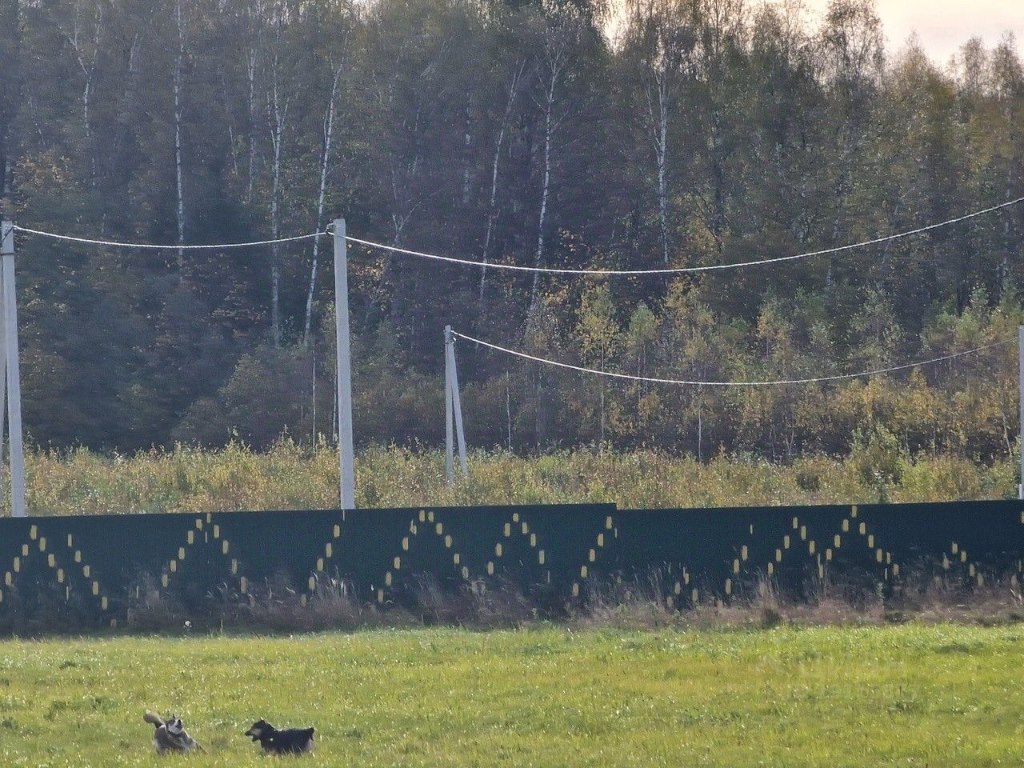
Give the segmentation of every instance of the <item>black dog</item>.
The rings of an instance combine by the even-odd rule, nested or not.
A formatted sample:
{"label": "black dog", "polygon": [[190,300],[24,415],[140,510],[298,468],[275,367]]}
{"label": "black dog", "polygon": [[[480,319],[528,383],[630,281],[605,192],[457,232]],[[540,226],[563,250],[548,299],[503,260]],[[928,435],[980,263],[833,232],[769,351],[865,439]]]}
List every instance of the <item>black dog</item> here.
{"label": "black dog", "polygon": [[313,746],[313,740],[314,728],[278,730],[261,718],[243,734],[250,737],[254,742],[259,741],[264,751],[269,753],[280,754],[312,752]]}

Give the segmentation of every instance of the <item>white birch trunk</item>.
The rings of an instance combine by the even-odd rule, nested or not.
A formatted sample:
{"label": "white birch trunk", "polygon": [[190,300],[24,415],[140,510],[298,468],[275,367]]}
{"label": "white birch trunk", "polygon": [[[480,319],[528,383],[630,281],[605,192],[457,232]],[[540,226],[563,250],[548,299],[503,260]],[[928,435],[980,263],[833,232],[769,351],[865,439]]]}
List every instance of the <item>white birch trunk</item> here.
{"label": "white birch trunk", "polygon": [[506,107],[495,143],[495,150],[493,158],[487,224],[481,260],[484,266],[481,270],[481,276],[479,294],[479,299],[482,307],[484,302],[487,272],[486,266],[488,262],[490,245],[496,220],[496,200],[498,184],[500,159],[505,135],[509,125],[512,111],[526,63],[522,60],[514,72],[509,86]]}
{"label": "white birch trunk", "polygon": [[248,174],[246,196],[246,202],[251,203],[253,195],[254,179],[255,175],[257,138],[256,130],[257,118],[256,95],[256,75],[258,59],[257,47],[253,45],[249,50],[246,62],[246,69],[248,84],[249,114],[249,133]]}
{"label": "white birch trunk", "polygon": [[[182,109],[181,102],[182,80],[185,50],[185,32],[181,6],[182,0],[177,0],[175,8],[175,17],[178,35],[178,48],[173,79],[174,113],[174,135],[177,207],[177,242],[179,246],[184,245],[185,220],[182,159]],[[179,277],[184,280],[184,250],[180,246],[177,250],[177,262]]]}
{"label": "white birch trunk", "polygon": [[[320,180],[317,206],[316,231],[320,231],[322,226],[327,177],[330,161],[334,124],[336,113],[336,96],[343,67],[339,66],[336,70],[331,89],[328,107],[324,121],[323,140],[323,150],[320,167]],[[303,342],[307,348],[310,342],[310,336],[313,300],[318,268],[319,238],[314,238],[313,244],[311,269],[306,301]]]}
{"label": "white birch trunk", "polygon": [[[279,62],[278,55],[275,51],[271,76],[271,90],[268,96],[268,113],[271,123],[270,130],[273,154],[270,210],[271,218],[271,237],[275,242],[280,236],[280,218],[279,209],[281,166],[283,136],[286,125],[289,99],[285,98],[282,105],[279,90]],[[281,344],[280,301],[280,263],[279,244],[274,242],[271,247],[271,327],[272,337],[275,347]]]}
{"label": "white birch trunk", "polygon": [[471,156],[472,140],[471,126],[472,120],[471,102],[467,101],[464,113],[464,129],[463,152],[462,159],[463,165],[462,178],[461,201],[463,206],[468,206],[471,198],[471,184],[473,165]]}
{"label": "white birch trunk", "polygon": [[122,124],[128,124],[136,96],[136,81],[137,69],[136,60],[139,47],[140,34],[136,33],[129,48],[126,71],[123,79],[124,87],[120,97],[118,108],[117,123]]}
{"label": "white birch trunk", "polygon": [[[553,101],[554,78],[552,79],[545,111],[545,124],[542,187],[538,218],[538,231],[534,262],[535,269],[542,265],[544,241],[544,228],[546,220],[547,203],[550,183],[551,151],[552,135],[551,124]],[[535,304],[538,289],[539,277],[539,272],[534,272],[531,293],[531,307]]]}
{"label": "white birch trunk", "polygon": [[647,109],[652,142],[655,155],[660,234],[663,262],[667,267],[669,260],[667,163],[668,155],[668,137],[670,104],[668,63],[656,62],[651,65],[651,75],[654,82],[654,96],[650,85],[646,90]]}
{"label": "white birch trunk", "polygon": [[[603,451],[605,440],[605,377],[599,376],[600,396],[599,400],[600,416],[599,443],[599,450]],[[605,352],[602,347],[600,358],[600,366],[603,371],[605,367]]]}
{"label": "white birch trunk", "polygon": [[57,26],[61,34],[73,50],[76,62],[83,76],[83,83],[81,99],[82,105],[84,134],[90,158],[90,170],[94,181],[96,173],[96,159],[91,144],[92,135],[91,130],[90,112],[92,88],[99,51],[100,37],[102,28],[103,10],[102,5],[96,5],[95,18],[92,31],[92,51],[87,53],[80,39],[81,35],[80,4],[76,3],[74,20],[70,31],[59,24]]}
{"label": "white birch trunk", "polygon": [[[556,100],[556,90],[563,72],[565,51],[566,46],[564,41],[559,41],[556,48],[548,51],[548,76],[545,83],[544,107],[544,142],[542,184],[538,218],[538,231],[534,262],[535,269],[542,266],[545,240],[544,231],[546,222],[547,206],[549,194],[552,162],[551,155],[554,136],[560,122],[555,119],[554,112]],[[533,277],[530,306],[531,310],[536,306],[540,273],[535,271]]]}
{"label": "white birch trunk", "polygon": [[669,266],[668,203],[667,170],[669,111],[669,101],[667,89],[667,73],[661,72],[657,82],[659,112],[658,116],[657,161],[659,214],[661,231],[663,258],[664,265]]}
{"label": "white birch trunk", "polygon": [[236,181],[239,176],[239,172],[238,155],[236,142],[236,138],[229,98],[230,92],[225,78],[223,72],[221,74],[221,91],[225,114],[229,143],[232,166],[232,176]]}

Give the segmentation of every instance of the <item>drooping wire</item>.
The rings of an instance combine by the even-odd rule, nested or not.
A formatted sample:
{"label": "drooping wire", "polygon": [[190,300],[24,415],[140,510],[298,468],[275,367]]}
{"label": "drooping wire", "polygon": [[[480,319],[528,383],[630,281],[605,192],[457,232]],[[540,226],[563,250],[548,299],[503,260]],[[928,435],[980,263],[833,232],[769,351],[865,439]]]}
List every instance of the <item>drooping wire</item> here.
{"label": "drooping wire", "polygon": [[61,241],[82,244],[116,248],[159,250],[203,250],[247,248],[307,240],[329,235],[327,231],[274,239],[236,243],[208,244],[186,244],[178,245],[135,243],[93,239],[60,234],[13,225],[13,230],[26,234]]}
{"label": "drooping wire", "polygon": [[923,226],[911,230],[835,247],[759,260],[689,267],[671,267],[633,270],[597,269],[582,269],[547,267],[537,267],[471,260],[397,247],[353,237],[345,237],[348,242],[419,258],[476,267],[533,273],[604,276],[636,276],[693,273],[761,266],[854,250],[910,237],[959,223],[1004,209],[1024,202],[1024,196],[1006,202],[944,221]]}
{"label": "drooping wire", "polygon": [[584,373],[625,380],[657,384],[720,387],[761,387],[821,383],[867,377],[909,369],[945,361],[1007,345],[1017,340],[1007,340],[960,352],[920,361],[878,369],[853,373],[785,380],[719,381],[683,380],[647,377],[588,368],[551,360],[504,347],[453,331],[453,336],[502,353],[543,364]]}
{"label": "drooping wire", "polygon": [[[410,256],[475,267],[534,273],[605,276],[633,276],[694,273],[760,266],[838,253],[907,238],[983,216],[1024,202],[1024,196],[957,217],[894,234],[839,246],[766,259],[723,264],[686,267],[672,267],[632,270],[584,269],[545,267],[536,267],[470,260],[398,247],[350,236],[345,237],[348,242]],[[332,235],[329,230],[288,237],[236,243],[204,244],[157,244],[114,241],[66,235],[15,225],[11,229],[25,234],[67,242],[116,248],[159,250],[201,250],[247,248],[307,240]]]}

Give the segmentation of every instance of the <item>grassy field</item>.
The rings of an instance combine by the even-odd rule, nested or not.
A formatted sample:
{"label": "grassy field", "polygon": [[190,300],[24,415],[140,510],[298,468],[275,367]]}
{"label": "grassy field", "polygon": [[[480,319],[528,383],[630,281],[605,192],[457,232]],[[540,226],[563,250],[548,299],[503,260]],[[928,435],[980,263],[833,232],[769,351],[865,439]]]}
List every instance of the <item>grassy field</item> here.
{"label": "grassy field", "polygon": [[[1017,766],[1024,762],[1024,626],[985,628],[940,624],[865,628],[837,627],[654,631],[552,628],[476,633],[443,628],[276,637],[164,637],[0,642],[0,763],[4,766],[145,766],[184,762],[191,766],[267,766],[242,731],[261,715],[278,725],[316,725],[318,749],[304,764],[329,766],[829,766]],[[150,743],[152,728],[140,719],[145,707],[178,713],[208,751],[203,756],[157,758]]]}

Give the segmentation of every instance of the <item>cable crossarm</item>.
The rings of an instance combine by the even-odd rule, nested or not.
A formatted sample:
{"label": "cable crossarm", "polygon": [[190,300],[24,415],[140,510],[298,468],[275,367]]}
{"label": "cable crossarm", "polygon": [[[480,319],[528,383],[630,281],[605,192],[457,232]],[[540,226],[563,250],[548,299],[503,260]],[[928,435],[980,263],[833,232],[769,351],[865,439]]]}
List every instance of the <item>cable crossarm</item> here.
{"label": "cable crossarm", "polygon": [[695,273],[760,266],[844,252],[916,236],[1008,208],[1024,202],[1024,196],[1003,203],[940,222],[897,233],[845,245],[760,260],[689,267],[671,267],[633,270],[539,267],[488,262],[483,262],[403,248],[352,237],[345,238],[352,243],[419,258],[475,267],[534,273],[603,276],[638,276]]}
{"label": "cable crossarm", "polygon": [[20,233],[66,242],[116,248],[177,251],[182,250],[203,250],[247,248],[307,240],[328,235],[326,231],[275,239],[236,243],[208,244],[156,244],[121,242],[86,238],[60,234],[13,225],[13,229]]}
{"label": "cable crossarm", "polygon": [[534,362],[584,373],[631,381],[659,384],[719,387],[760,387],[822,383],[874,376],[946,361],[1015,343],[1016,339],[1003,341],[952,354],[915,362],[879,369],[846,374],[841,374],[800,379],[778,380],[720,381],[684,380],[646,377],[588,368],[546,359],[490,343],[452,330],[453,336],[490,349]]}

